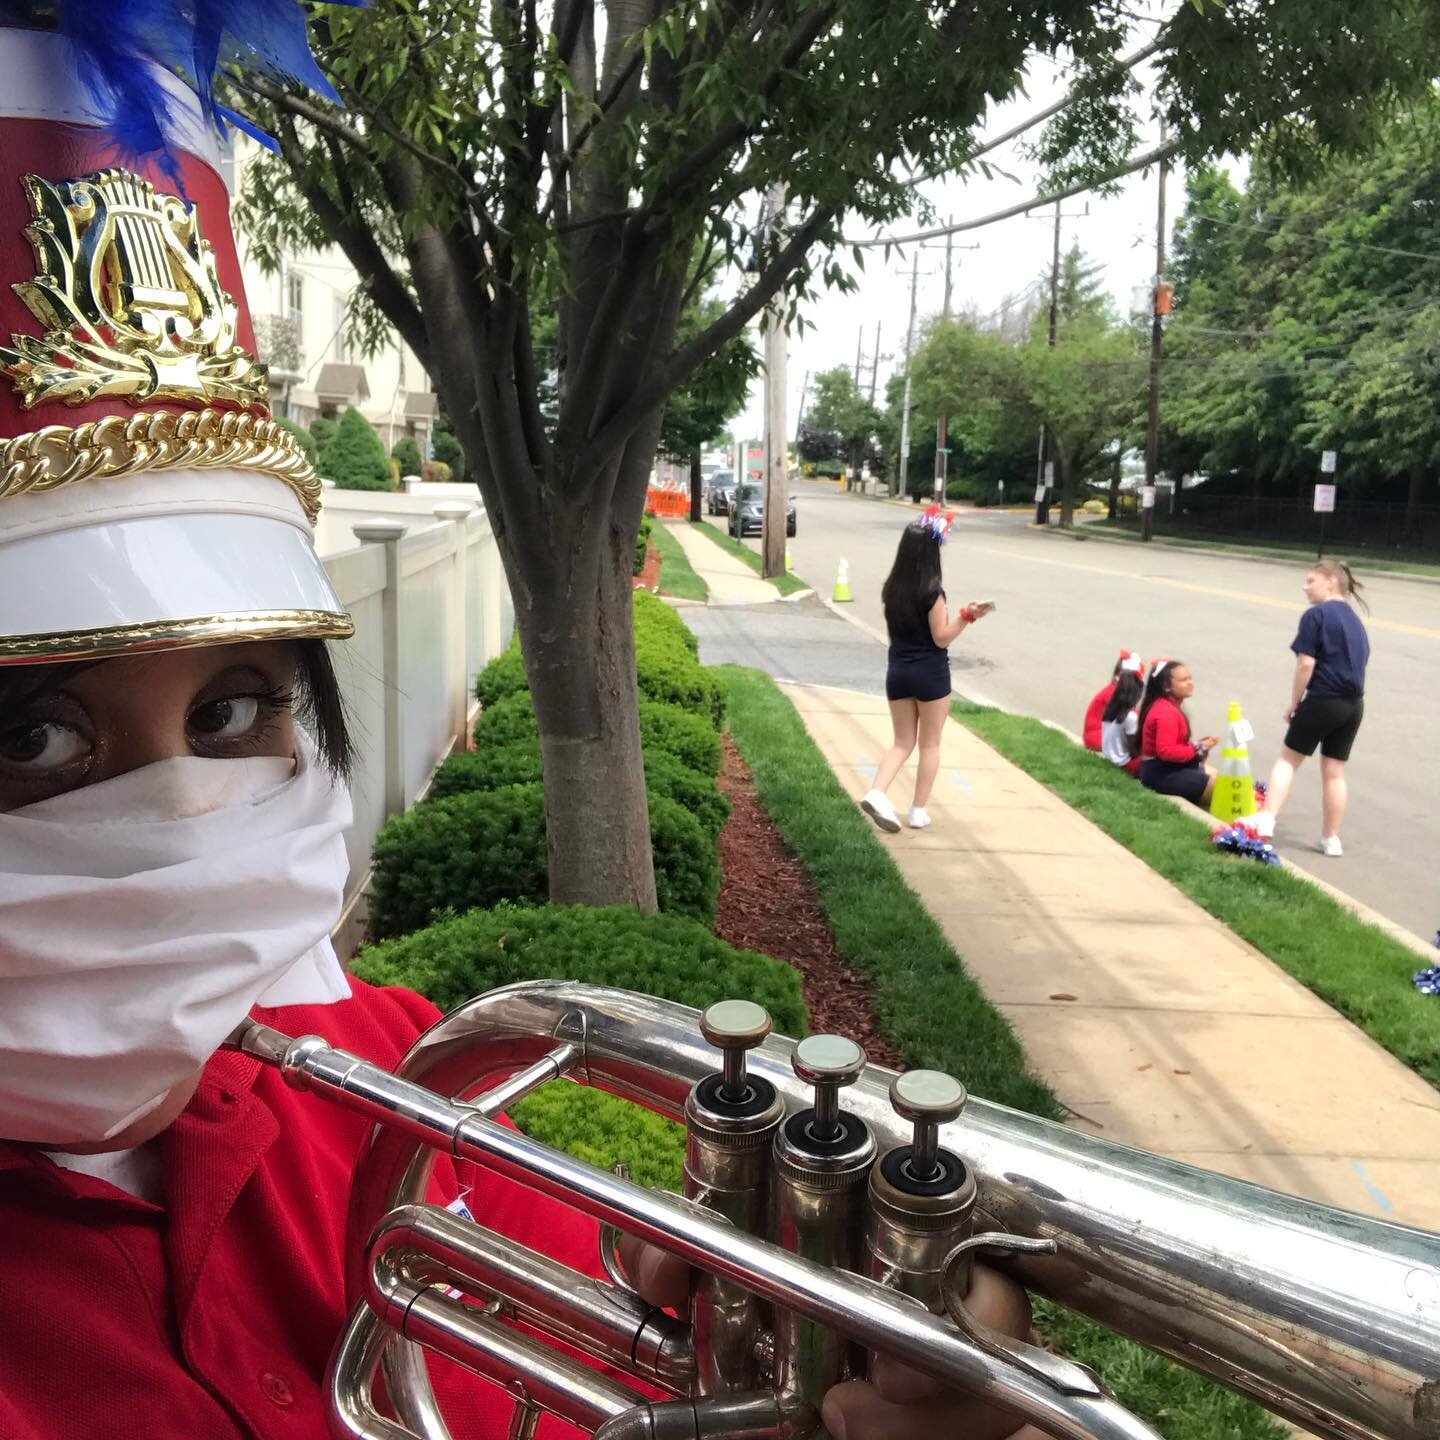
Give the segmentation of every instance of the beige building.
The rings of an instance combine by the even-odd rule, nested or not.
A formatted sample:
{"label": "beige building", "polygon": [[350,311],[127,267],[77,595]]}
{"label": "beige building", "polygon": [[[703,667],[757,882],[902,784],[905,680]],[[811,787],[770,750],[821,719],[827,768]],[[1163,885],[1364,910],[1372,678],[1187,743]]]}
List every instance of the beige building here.
{"label": "beige building", "polygon": [[[306,426],[318,417],[336,418],[348,408],[358,408],[375,427],[388,453],[403,435],[414,436],[426,456],[437,405],[428,377],[411,348],[394,335],[376,355],[362,355],[349,343],[347,318],[351,298],[359,285],[357,273],[338,247],[283,256],[279,274],[265,274],[254,260],[244,230],[237,223],[236,236],[261,359],[270,367],[272,412]],[[245,136],[234,137],[224,176],[234,194],[247,166],[260,153],[259,146]]]}

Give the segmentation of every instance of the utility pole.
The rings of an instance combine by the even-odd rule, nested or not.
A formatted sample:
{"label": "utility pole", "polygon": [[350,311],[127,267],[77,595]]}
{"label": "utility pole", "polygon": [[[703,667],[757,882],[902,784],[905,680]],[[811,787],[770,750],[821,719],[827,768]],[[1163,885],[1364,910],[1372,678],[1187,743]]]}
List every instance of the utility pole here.
{"label": "utility pole", "polygon": [[[785,574],[785,541],[788,477],[786,370],[788,339],[785,291],[779,290],[768,306],[765,339],[765,499],[762,521],[762,577],[767,578]],[[783,227],[786,198],[784,183],[776,183],[767,194],[768,220],[772,233]]]}
{"label": "utility pole", "polygon": [[912,261],[912,279],[909,315],[904,354],[904,386],[903,390],[899,463],[897,473],[890,478],[889,493],[893,496],[898,495],[902,484],[908,475],[908,465],[910,446],[910,408],[912,383],[911,362],[916,314],[918,278],[918,247]]}
{"label": "utility pole", "polygon": [[[1158,460],[1159,417],[1163,331],[1161,306],[1166,254],[1166,184],[1169,170],[1168,159],[1163,156],[1159,162],[1155,281],[1152,296],[1152,317],[1144,488],[1142,492],[1142,541],[1152,540],[1156,480]],[[1164,119],[1162,115],[1159,141],[1163,149],[1166,136]]]}
{"label": "utility pole", "polygon": [[881,321],[877,320],[877,326],[875,348],[873,356],[869,394],[869,401],[873,405],[875,401],[878,377],[878,366],[880,362]]}
{"label": "utility pole", "polygon": [[[948,414],[942,413],[936,420],[936,448],[934,486],[934,503],[944,506],[948,481]],[[942,314],[944,321],[950,320],[952,300],[952,270],[953,234],[946,234],[945,282]],[[953,217],[947,217],[947,224],[953,223]]]}
{"label": "utility pole", "polygon": [[857,347],[855,367],[855,380],[857,391],[859,391],[863,351],[863,324],[857,329]]}
{"label": "utility pole", "polygon": [[[1055,203],[1053,238],[1050,306],[1048,332],[1048,347],[1054,348],[1057,336],[1061,226],[1061,203],[1058,199]],[[1048,447],[1052,451],[1054,446],[1047,446],[1048,435],[1042,423],[1040,440],[1037,482],[1036,525],[1047,526],[1050,504],[1049,483],[1053,474],[1053,459],[1048,466],[1044,458]]]}

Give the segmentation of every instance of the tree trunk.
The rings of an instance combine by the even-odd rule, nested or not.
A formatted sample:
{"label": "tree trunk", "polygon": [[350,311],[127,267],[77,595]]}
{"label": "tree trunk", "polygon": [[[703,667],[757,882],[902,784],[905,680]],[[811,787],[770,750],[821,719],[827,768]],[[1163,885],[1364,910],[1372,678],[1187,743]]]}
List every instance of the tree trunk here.
{"label": "tree trunk", "polygon": [[1405,507],[1404,530],[1406,537],[1418,539],[1419,521],[1419,510],[1423,492],[1424,470],[1420,464],[1410,466],[1408,474],[1408,486]]}
{"label": "tree trunk", "polygon": [[1073,529],[1075,499],[1074,492],[1074,470],[1073,457],[1061,447],[1057,445],[1055,455],[1061,481],[1061,507],[1060,528],[1065,529]]}
{"label": "tree trunk", "polygon": [[690,514],[689,518],[692,523],[700,523],[703,519],[703,480],[701,470],[701,453],[698,449],[692,452],[690,459]]}
{"label": "tree trunk", "polygon": [[574,585],[553,587],[562,592],[556,612],[516,609],[541,738],[551,901],[557,904],[632,904],[646,912],[657,909],[639,722],[633,626],[633,590],[630,573],[635,535],[610,522],[576,527],[570,538],[567,571]]}
{"label": "tree trunk", "polygon": [[1112,522],[1116,521],[1118,513],[1119,488],[1122,476],[1122,466],[1123,450],[1118,444],[1112,470],[1108,496],[1108,520]]}

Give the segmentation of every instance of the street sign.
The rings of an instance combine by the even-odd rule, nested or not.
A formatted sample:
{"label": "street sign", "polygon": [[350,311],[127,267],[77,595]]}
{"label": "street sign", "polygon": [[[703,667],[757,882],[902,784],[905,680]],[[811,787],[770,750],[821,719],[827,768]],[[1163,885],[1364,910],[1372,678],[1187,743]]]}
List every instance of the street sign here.
{"label": "street sign", "polygon": [[1315,485],[1313,509],[1315,513],[1326,514],[1335,512],[1336,504],[1337,485],[1333,484],[1319,484]]}
{"label": "street sign", "polygon": [[1322,451],[1321,464],[1321,472],[1328,475],[1336,473],[1338,462],[1338,452],[1333,450]]}
{"label": "street sign", "polygon": [[1035,493],[1035,501],[1038,505],[1044,502],[1046,495],[1046,487],[1043,483],[1037,485]]}
{"label": "street sign", "polygon": [[1044,468],[1044,483],[1047,488],[1054,486],[1054,478],[1055,466],[1053,461],[1046,461]]}
{"label": "street sign", "polygon": [[1149,510],[1155,508],[1156,492],[1156,487],[1152,485],[1145,485],[1141,487],[1141,503],[1142,509]]}

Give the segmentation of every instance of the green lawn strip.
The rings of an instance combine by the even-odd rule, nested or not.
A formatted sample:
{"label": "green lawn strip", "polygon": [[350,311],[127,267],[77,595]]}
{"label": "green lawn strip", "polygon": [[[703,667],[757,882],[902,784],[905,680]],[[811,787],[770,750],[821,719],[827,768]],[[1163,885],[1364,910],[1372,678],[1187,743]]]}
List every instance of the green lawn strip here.
{"label": "green lawn strip", "polygon": [[[1182,532],[1154,537],[1150,543],[1176,548],[1197,549],[1218,554],[1284,560],[1307,561],[1315,558],[1316,544],[1306,541],[1257,541],[1251,543],[1235,538],[1219,540]],[[1363,547],[1353,552],[1345,552],[1345,547],[1331,545],[1330,549],[1352,554],[1357,565],[1376,572],[1410,574],[1440,578],[1440,564],[1416,560],[1399,560],[1372,556]],[[1080,522],[1072,535],[1074,539],[1105,538],[1131,543],[1144,543],[1138,529],[1108,521]]]}
{"label": "green lawn strip", "polygon": [[[762,562],[759,554],[741,541],[734,538],[727,532],[707,522],[698,522],[695,527],[722,548],[739,557],[759,575],[762,570]],[[788,595],[812,588],[792,573],[786,573],[769,578],[769,583],[775,585],[782,595]]]}
{"label": "green lawn strip", "polygon": [[[1049,1088],[1031,1073],[1011,1026],[988,1001],[928,911],[905,882],[864,816],[848,797],[796,711],[767,674],[735,665],[715,668],[727,685],[729,730],[753,774],[761,803],[813,879],[843,959],[872,981],[879,1025],[912,1065],[943,1069],[960,1077],[979,1096],[1057,1119],[1061,1108]],[[1046,1304],[1038,1311],[1042,1328],[1072,1357],[1101,1371],[1123,1401],[1168,1440],[1285,1440],[1289,1432],[1259,1407],[1216,1384],[1060,1308]]]}
{"label": "green lawn strip", "polygon": [[666,523],[657,521],[652,529],[651,538],[661,557],[660,580],[660,593],[676,598],[704,602],[708,600],[708,586],[702,577],[695,572],[683,548]]}
{"label": "green lawn strip", "polygon": [[951,703],[955,718],[1138,856],[1190,898],[1364,1030],[1374,1040],[1429,1081],[1440,1086],[1440,1004],[1415,990],[1411,978],[1422,962],[1413,950],[1356,916],[1315,885],[1279,866],[1266,866],[1214,850],[1199,823],[1042,722],[958,700]]}

